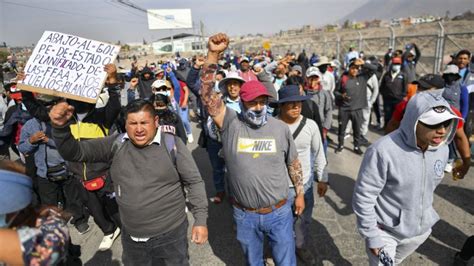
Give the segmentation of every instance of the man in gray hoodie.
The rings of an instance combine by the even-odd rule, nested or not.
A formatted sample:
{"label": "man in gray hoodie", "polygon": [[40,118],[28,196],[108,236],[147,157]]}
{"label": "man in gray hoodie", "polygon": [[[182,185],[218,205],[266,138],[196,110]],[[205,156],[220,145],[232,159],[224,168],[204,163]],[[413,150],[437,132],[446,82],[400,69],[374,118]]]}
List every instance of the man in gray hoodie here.
{"label": "man in gray hoodie", "polygon": [[395,264],[401,263],[404,259],[418,248],[430,235],[432,226],[440,219],[432,205],[434,190],[441,181],[444,174],[444,168],[448,159],[448,143],[453,139],[459,118],[455,114],[439,92],[420,92],[410,100],[399,129],[381,138],[368,149],[361,165],[353,196],[353,208],[357,218],[357,228],[365,240],[370,265],[378,265],[380,254],[386,254],[392,258]]}

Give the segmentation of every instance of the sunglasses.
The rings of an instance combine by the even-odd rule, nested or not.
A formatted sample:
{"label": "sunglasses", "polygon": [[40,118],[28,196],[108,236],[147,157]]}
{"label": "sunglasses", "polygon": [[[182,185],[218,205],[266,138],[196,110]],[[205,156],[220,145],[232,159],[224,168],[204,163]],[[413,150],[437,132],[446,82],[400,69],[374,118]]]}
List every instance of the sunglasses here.
{"label": "sunglasses", "polygon": [[161,91],[168,91],[169,89],[167,87],[163,86],[161,87],[153,89],[158,92]]}
{"label": "sunglasses", "polygon": [[420,121],[418,122],[420,123],[425,127],[431,129],[438,129],[442,127],[444,128],[448,128],[451,124],[452,120],[450,119],[451,120],[447,120],[443,122],[433,125],[428,125]]}

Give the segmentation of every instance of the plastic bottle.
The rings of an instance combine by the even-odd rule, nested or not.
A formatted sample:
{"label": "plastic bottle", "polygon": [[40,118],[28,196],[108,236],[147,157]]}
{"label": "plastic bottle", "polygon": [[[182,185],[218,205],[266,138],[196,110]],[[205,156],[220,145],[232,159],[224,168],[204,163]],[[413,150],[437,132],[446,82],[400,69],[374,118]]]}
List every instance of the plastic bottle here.
{"label": "plastic bottle", "polygon": [[453,163],[453,167],[452,174],[453,180],[456,181],[460,179],[461,179],[460,173],[459,171],[460,169],[463,165],[463,160],[461,159],[456,159]]}

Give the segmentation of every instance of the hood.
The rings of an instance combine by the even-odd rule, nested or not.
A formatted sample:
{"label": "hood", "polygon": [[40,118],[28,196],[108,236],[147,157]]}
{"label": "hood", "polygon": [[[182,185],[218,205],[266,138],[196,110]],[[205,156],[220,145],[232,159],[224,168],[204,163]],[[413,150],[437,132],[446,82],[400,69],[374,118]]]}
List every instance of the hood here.
{"label": "hood", "polygon": [[142,79],[143,77],[144,79],[144,75],[147,73],[151,74],[150,75],[150,78],[148,79],[154,79],[154,74],[152,70],[148,67],[144,67],[141,72]]}
{"label": "hood", "polygon": [[[416,141],[416,127],[420,116],[427,111],[434,107],[441,106],[447,107],[448,111],[454,114],[450,107],[448,103],[442,96],[442,90],[438,90],[436,91],[432,91],[420,92],[411,98],[407,105],[404,116],[399,129],[401,132],[402,137],[405,143],[412,148],[418,149]],[[449,143],[454,137],[457,126],[458,120],[456,120],[454,124],[451,126],[450,130],[447,134],[445,139],[445,143]],[[439,147],[443,145],[439,145]]]}

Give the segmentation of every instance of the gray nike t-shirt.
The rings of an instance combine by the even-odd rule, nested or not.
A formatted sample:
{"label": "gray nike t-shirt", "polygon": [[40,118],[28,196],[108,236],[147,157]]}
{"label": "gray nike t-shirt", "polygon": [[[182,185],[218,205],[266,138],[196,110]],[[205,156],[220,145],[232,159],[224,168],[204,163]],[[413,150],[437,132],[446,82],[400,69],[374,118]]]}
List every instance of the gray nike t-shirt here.
{"label": "gray nike t-shirt", "polygon": [[280,121],[272,117],[268,117],[268,122],[263,126],[257,129],[251,128],[243,122],[233,109],[227,108],[221,132],[224,156],[229,175],[229,184],[233,195],[236,201],[242,205],[249,208],[260,208],[270,206],[275,204],[279,201],[288,197],[288,180],[290,179],[287,168],[287,165],[297,158],[297,151],[291,134],[287,125]]}

